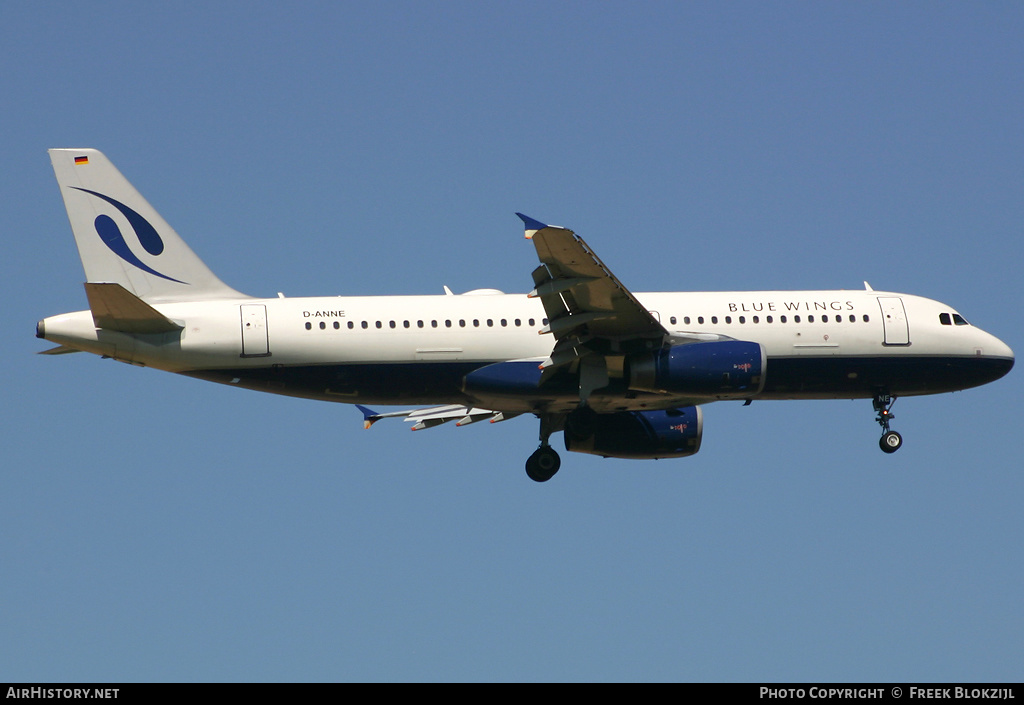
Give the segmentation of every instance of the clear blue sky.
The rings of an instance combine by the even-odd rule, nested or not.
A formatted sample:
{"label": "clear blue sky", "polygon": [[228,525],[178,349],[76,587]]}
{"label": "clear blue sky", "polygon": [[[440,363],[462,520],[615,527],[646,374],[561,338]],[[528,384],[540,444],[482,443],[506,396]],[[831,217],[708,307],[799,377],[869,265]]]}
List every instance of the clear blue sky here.
{"label": "clear blue sky", "polygon": [[254,295],[417,294],[487,287],[525,293],[537,258],[514,211],[576,229],[633,290],[876,288],[936,297],[1023,352],[1024,168],[1024,6],[1014,2],[703,3],[455,2],[208,3],[0,3],[4,327],[0,331],[4,361],[0,530],[0,681],[403,680],[1020,681],[1024,659],[1021,372],[966,393],[900,400],[894,410],[906,445],[893,457],[880,453],[870,401],[708,405],[701,454],[686,460],[631,462],[564,453],[560,475],[544,486],[528,481],[522,467],[538,436],[533,419],[412,433],[398,421],[364,431],[356,409],[231,389],[87,356],[38,357],[47,344],[32,337],[38,318],[84,307],[83,275],[45,149],[90,146],[102,149],[228,285]]}

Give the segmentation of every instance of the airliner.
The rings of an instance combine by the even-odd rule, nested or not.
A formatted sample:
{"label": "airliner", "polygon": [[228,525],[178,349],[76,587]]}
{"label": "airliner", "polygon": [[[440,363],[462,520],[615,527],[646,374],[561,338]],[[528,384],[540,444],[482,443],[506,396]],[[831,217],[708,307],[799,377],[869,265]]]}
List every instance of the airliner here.
{"label": "airliner", "polygon": [[[226,286],[200,259],[103,154],[95,149],[54,149],[49,152],[86,275],[87,310],[48,317],[37,323],[37,336],[58,345],[43,354],[84,352],[241,388],[357,406],[366,428],[385,418],[404,418],[415,431],[453,421],[458,426],[530,415],[539,420],[539,446],[526,462],[527,476],[540,483],[551,479],[562,463],[549,438],[562,431],[566,450],[617,458],[650,459],[687,457],[700,450],[703,427],[701,404],[729,400],[870,399],[881,431],[880,448],[890,454],[902,447],[902,437],[889,426],[897,397],[952,392],[989,383],[1006,375],[1014,365],[1013,351],[996,337],[972,325],[951,306],[919,296],[873,290],[865,281],[863,290],[632,293],[575,232],[518,214],[539,258],[529,294],[507,294],[491,289],[423,296],[251,297]],[[378,405],[413,406],[403,411],[376,411]]]}

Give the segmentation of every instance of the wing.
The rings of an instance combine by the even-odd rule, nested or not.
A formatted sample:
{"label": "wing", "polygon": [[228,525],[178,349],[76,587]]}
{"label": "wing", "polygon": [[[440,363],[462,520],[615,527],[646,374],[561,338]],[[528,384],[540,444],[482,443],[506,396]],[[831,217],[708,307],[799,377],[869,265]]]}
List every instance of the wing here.
{"label": "wing", "polygon": [[[540,333],[551,333],[556,340],[551,355],[542,365],[545,371],[579,362],[581,369],[581,391],[586,393],[607,383],[609,361],[598,357],[614,357],[661,347],[669,334],[661,324],[614,275],[580,237],[570,230],[541,223],[520,213],[516,213],[524,221],[526,238],[531,239],[536,248],[541,264],[533,273],[535,288],[528,296],[540,298],[550,323]],[[585,378],[594,375],[595,379],[588,383]]]}
{"label": "wing", "polygon": [[458,420],[455,426],[463,426],[487,419],[494,423],[520,415],[516,413],[505,413],[486,409],[474,408],[458,405],[448,405],[419,409],[380,413],[361,405],[355,405],[364,415],[364,428],[368,429],[379,420],[386,418],[404,418],[409,422],[413,422],[411,430],[415,431],[433,427],[454,420]]}

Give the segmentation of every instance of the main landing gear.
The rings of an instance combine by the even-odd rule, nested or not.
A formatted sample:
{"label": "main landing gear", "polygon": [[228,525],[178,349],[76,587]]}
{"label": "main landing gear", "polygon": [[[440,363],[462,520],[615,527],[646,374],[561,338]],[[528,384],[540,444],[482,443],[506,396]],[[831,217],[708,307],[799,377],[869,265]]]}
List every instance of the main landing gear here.
{"label": "main landing gear", "polygon": [[878,415],[876,419],[884,431],[878,443],[882,451],[890,454],[895,452],[901,447],[903,442],[900,434],[890,429],[890,422],[895,418],[890,411],[897,397],[887,394],[877,394],[873,400],[873,407]]}
{"label": "main landing gear", "polygon": [[539,447],[528,459],[526,463],[526,471],[528,476],[536,482],[545,482],[553,477],[560,467],[560,458],[557,452],[549,445],[544,444]]}
{"label": "main landing gear", "polygon": [[528,477],[536,482],[545,482],[551,479],[558,471],[560,467],[560,458],[558,454],[549,444],[549,436],[559,429],[561,418],[543,414],[540,418],[540,446],[528,459],[526,463],[526,470]]}

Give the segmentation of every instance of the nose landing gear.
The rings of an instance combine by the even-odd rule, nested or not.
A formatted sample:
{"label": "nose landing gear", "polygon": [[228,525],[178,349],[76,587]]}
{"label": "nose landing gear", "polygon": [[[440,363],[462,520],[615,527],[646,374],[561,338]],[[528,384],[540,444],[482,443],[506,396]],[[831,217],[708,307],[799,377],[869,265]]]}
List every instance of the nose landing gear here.
{"label": "nose landing gear", "polygon": [[900,434],[890,429],[890,423],[895,417],[891,412],[891,408],[897,397],[887,394],[877,394],[873,400],[873,407],[877,414],[876,420],[882,428],[883,433],[879,441],[879,445],[882,451],[890,454],[895,452],[901,447],[903,442]]}

